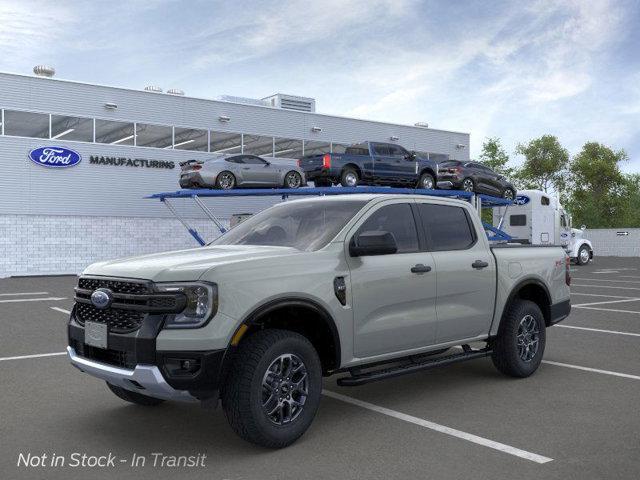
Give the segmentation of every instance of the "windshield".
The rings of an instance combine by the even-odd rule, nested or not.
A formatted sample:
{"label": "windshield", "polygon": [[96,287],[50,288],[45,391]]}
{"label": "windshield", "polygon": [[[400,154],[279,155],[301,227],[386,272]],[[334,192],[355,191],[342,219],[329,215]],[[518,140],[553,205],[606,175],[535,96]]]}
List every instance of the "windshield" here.
{"label": "windshield", "polygon": [[304,251],[313,251],[324,247],[367,202],[359,200],[327,200],[314,202],[287,202],[280,204],[256,214],[213,241],[210,245],[261,245],[291,247]]}

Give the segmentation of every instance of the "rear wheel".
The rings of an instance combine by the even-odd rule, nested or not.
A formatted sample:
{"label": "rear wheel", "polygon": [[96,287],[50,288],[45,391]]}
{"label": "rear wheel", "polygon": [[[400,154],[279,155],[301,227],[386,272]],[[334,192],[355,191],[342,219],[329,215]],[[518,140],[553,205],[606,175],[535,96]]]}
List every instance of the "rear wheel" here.
{"label": "rear wheel", "polygon": [[287,330],[270,329],[257,332],[240,344],[232,367],[222,392],[222,405],[230,425],[239,436],[252,443],[271,448],[281,448],[289,445],[302,436],[312,422],[320,402],[322,371],[318,354],[310,342],[303,336]]}
{"label": "rear wheel", "polygon": [[579,250],[577,256],[576,261],[578,265],[585,265],[589,263],[590,259],[590,253],[589,249],[586,245],[582,245]]}
{"label": "rear wheel", "polygon": [[291,171],[286,174],[285,178],[284,183],[285,188],[296,189],[300,187],[302,183],[302,178],[300,174],[296,171]]}
{"label": "rear wheel", "polygon": [[515,377],[527,377],[536,371],[542,361],[546,340],[546,327],[544,318],[538,305],[528,300],[519,300],[513,300],[501,322],[497,338],[494,340],[492,358],[495,367],[504,374]]}
{"label": "rear wheel", "polygon": [[420,177],[417,187],[421,189],[434,189],[435,187],[435,180],[433,176],[429,173],[423,173]]}
{"label": "rear wheel", "polygon": [[108,382],[106,382],[109,389],[119,398],[128,402],[143,406],[155,406],[160,404],[164,402],[164,400],[144,395],[143,394],[127,390],[112,384]]}
{"label": "rear wheel", "polygon": [[224,172],[219,173],[216,179],[216,187],[223,190],[233,189],[236,184],[236,178],[232,173],[227,171],[222,171]]}
{"label": "rear wheel", "polygon": [[359,177],[357,171],[352,168],[346,168],[342,171],[341,178],[341,185],[344,187],[355,187],[358,185]]}
{"label": "rear wheel", "polygon": [[467,178],[463,180],[462,185],[462,190],[465,191],[470,192],[474,192],[475,190],[475,185],[472,179],[471,178]]}
{"label": "rear wheel", "polygon": [[515,198],[515,194],[514,190],[510,188],[506,188],[503,192],[502,196],[503,198],[508,200],[512,200]]}

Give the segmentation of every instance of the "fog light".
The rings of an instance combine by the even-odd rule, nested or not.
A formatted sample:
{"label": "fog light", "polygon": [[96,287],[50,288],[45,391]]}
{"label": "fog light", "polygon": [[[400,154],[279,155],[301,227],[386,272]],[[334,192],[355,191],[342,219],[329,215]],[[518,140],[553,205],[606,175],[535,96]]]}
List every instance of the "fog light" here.
{"label": "fog light", "polygon": [[169,375],[174,377],[185,376],[190,376],[196,374],[200,370],[201,364],[200,359],[186,358],[167,358],[164,362],[166,371]]}

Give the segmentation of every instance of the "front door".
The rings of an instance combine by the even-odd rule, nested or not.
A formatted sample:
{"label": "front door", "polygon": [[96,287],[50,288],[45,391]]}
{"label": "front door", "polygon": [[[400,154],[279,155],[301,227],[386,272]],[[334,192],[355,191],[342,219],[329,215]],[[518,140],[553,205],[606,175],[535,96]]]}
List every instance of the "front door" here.
{"label": "front door", "polygon": [[[434,343],[436,328],[436,274],[432,253],[420,251],[416,224],[410,202],[398,200],[374,208],[367,219],[356,225],[347,237],[345,244],[350,272],[354,318],[354,352],[356,357],[363,358],[427,346]],[[348,243],[355,235],[365,231],[386,231],[392,233],[398,246],[397,253],[385,255],[350,257],[348,251]]]}
{"label": "front door", "polygon": [[278,179],[278,165],[274,165],[255,155],[246,155],[242,157],[244,162],[242,166],[243,177],[248,184],[259,185],[274,185]]}

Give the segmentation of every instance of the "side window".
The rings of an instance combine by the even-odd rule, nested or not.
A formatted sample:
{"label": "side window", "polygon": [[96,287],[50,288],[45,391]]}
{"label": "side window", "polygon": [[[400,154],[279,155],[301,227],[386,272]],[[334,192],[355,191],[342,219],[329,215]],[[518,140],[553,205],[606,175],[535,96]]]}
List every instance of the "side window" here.
{"label": "side window", "polygon": [[387,145],[381,144],[373,144],[373,147],[375,151],[375,154],[379,156],[386,156],[390,155],[389,148]]}
{"label": "side window", "polygon": [[544,206],[550,205],[550,199],[548,197],[544,196],[542,196],[541,199],[541,205],[545,205]]}
{"label": "side window", "polygon": [[389,145],[388,147],[389,151],[389,155],[398,157],[402,157],[406,154],[403,148],[395,145]]}
{"label": "side window", "polygon": [[266,162],[262,159],[256,156],[244,156],[243,159],[243,163],[249,164],[262,165],[266,165]]}
{"label": "side window", "polygon": [[417,231],[412,211],[410,205],[406,203],[389,205],[381,208],[372,214],[362,225],[358,230],[357,234],[366,231],[386,231],[391,233],[394,237],[398,248],[397,253],[411,253],[419,251]]}
{"label": "side window", "polygon": [[476,239],[473,227],[464,209],[460,207],[441,205],[423,203],[419,203],[418,207],[427,238],[430,238],[431,250],[436,251],[461,250],[470,248],[474,244]]}
{"label": "side window", "polygon": [[510,218],[510,226],[525,226],[526,224],[526,215],[522,214],[519,214],[515,215],[511,215]]}
{"label": "side window", "polygon": [[226,159],[227,162],[240,164],[244,163],[243,158],[242,156],[237,156],[233,157],[230,157]]}

